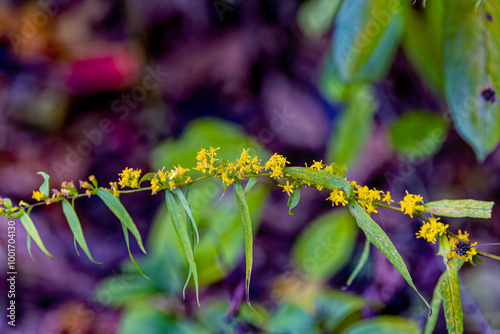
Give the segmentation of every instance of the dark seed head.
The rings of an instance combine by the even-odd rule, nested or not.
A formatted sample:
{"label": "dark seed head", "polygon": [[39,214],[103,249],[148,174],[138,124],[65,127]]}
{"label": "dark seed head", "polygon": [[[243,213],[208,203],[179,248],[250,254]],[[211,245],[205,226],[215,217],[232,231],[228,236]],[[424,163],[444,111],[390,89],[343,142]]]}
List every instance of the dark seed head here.
{"label": "dark seed head", "polygon": [[481,96],[485,101],[486,102],[495,102],[495,91],[490,87],[486,87],[488,88],[484,88],[481,92]]}
{"label": "dark seed head", "polygon": [[455,243],[456,249],[456,253],[460,256],[465,256],[470,249],[470,242],[461,240],[460,240]]}

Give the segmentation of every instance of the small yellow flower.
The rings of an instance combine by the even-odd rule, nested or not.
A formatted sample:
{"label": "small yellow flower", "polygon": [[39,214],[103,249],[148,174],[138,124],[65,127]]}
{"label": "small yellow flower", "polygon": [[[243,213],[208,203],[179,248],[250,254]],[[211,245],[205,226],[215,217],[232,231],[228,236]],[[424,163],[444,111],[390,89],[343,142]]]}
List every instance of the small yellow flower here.
{"label": "small yellow flower", "polygon": [[283,191],[283,192],[287,192],[288,196],[292,196],[291,195],[293,192],[293,187],[295,186],[289,184],[289,181],[286,181],[286,185],[282,186],[284,185],[277,185],[280,187],[284,188]]}
{"label": "small yellow flower", "polygon": [[413,215],[420,212],[424,211],[423,200],[423,198],[419,195],[409,194],[407,190],[406,193],[407,194],[404,198],[404,200],[399,202],[401,207],[401,211],[406,214],[410,215],[411,218],[413,218]]}
{"label": "small yellow flower", "polygon": [[96,179],[94,175],[90,175],[89,178],[90,181],[93,182],[96,180]]}
{"label": "small yellow flower", "polygon": [[45,195],[42,192],[38,191],[33,191],[33,193],[32,198],[39,202],[45,199]]}
{"label": "small yellow flower", "polygon": [[321,171],[324,167],[323,162],[322,164],[322,160],[321,159],[318,163],[317,161],[313,160],[313,165],[312,165],[308,168],[315,170]]}
{"label": "small yellow flower", "polygon": [[389,206],[393,201],[391,197],[390,192],[391,191],[387,191],[384,195],[383,200],[382,198],[382,202],[386,202]]}
{"label": "small yellow flower", "polygon": [[344,206],[349,203],[348,202],[345,197],[345,194],[343,190],[338,189],[334,189],[330,194],[330,196],[326,199],[332,201],[332,206],[342,204],[342,206]]}
{"label": "small yellow flower", "polygon": [[437,221],[441,218],[437,218],[432,216],[429,218],[429,222],[425,222],[420,229],[420,231],[416,233],[417,238],[424,238],[428,242],[435,243],[438,236],[442,236],[446,231],[449,226],[448,224],[444,224]]}

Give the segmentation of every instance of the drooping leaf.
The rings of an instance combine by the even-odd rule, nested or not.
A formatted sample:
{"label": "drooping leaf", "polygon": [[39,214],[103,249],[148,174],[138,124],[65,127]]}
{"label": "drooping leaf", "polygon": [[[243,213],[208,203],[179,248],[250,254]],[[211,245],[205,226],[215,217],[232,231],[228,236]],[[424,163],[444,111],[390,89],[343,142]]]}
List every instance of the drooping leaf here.
{"label": "drooping leaf", "polygon": [[364,84],[353,84],[349,89],[349,96],[346,107],[331,136],[328,149],[327,160],[342,164],[351,165],[355,162],[365,145],[366,141],[370,137],[373,121],[373,115],[378,106],[372,94],[370,85]]}
{"label": "drooping leaf", "polygon": [[445,234],[439,238],[439,254],[443,257],[443,261],[446,266],[446,280],[441,282],[441,293],[443,300],[443,306],[447,327],[449,333],[455,333],[459,334],[463,333],[463,316],[460,289],[460,284],[458,276],[458,270],[463,262],[461,259],[453,259],[449,264],[447,254],[452,250],[447,236]]}
{"label": "drooping leaf", "polygon": [[20,218],[20,220],[25,229],[27,233],[31,238],[46,255],[52,259],[54,259],[53,257],[48,251],[43,243],[35,226],[33,222],[27,213],[24,213]]}
{"label": "drooping leaf", "polygon": [[284,173],[295,179],[299,179],[314,184],[322,186],[326,189],[332,190],[335,189],[343,189],[350,197],[352,194],[352,186],[344,179],[338,176],[329,173],[324,171],[319,171],[304,167],[288,167],[284,169]]}
{"label": "drooping leaf", "polygon": [[488,218],[491,218],[491,213],[494,202],[479,201],[470,199],[460,200],[449,200],[445,199],[445,200],[430,202],[424,204],[425,211],[439,216],[454,217]]}
{"label": "drooping leaf", "polygon": [[97,189],[97,195],[115,215],[120,221],[132,234],[135,238],[140,248],[145,254],[147,253],[144,248],[141,236],[135,224],[127,211],[123,205],[120,201],[118,197],[113,196],[112,194],[107,191],[103,189]]}
{"label": "drooping leaf", "polygon": [[44,181],[40,187],[39,186],[39,191],[43,193],[45,196],[46,197],[50,197],[49,178],[51,177],[46,173],[41,171],[37,173],[37,174],[41,175],[44,179]]}
{"label": "drooping leaf", "polygon": [[346,330],[342,331],[342,334],[369,334],[373,333],[394,334],[419,334],[421,333],[420,329],[416,323],[410,320],[405,319],[400,317],[392,316],[379,316],[370,319],[364,320],[348,327]]}
{"label": "drooping leaf", "polygon": [[492,101],[488,102],[483,99],[481,95],[483,89],[491,87],[494,91],[498,92],[500,88],[500,47],[500,7],[497,1],[486,1],[476,10],[474,1],[466,0],[445,0],[445,9],[444,67],[445,83],[445,95],[457,130],[461,136],[474,150],[478,161],[482,162],[486,157],[497,145],[500,139],[500,106]]}
{"label": "drooping leaf", "polygon": [[246,200],[243,188],[239,180],[236,180],[234,184],[234,192],[238,206],[239,210],[244,233],[245,247],[246,270],[245,289],[246,299],[249,306],[251,305],[249,295],[249,290],[252,270],[253,258],[253,239],[252,226],[249,209]]}
{"label": "drooping leaf", "polygon": [[85,239],[84,236],[80,221],[73,207],[65,197],[62,202],[62,209],[65,216],[76,241],[80,246],[87,256],[91,261],[97,263],[102,263],[93,259]]}
{"label": "drooping leaf", "polygon": [[349,261],[352,255],[358,231],[354,220],[347,210],[334,210],[320,216],[308,224],[306,228],[299,236],[294,244],[292,251],[292,257],[298,268],[309,276],[316,279],[323,280],[327,280],[344,267]]}
{"label": "drooping leaf", "polygon": [[293,210],[298,204],[300,200],[300,187],[299,187],[295,189],[294,190],[291,196],[288,200],[289,214],[292,215],[294,214],[294,210]]}
{"label": "drooping leaf", "polygon": [[33,261],[37,262],[38,263],[40,262],[36,260],[35,260],[32,254],[31,249],[31,238],[29,234],[27,232],[27,249],[29,254]]}
{"label": "drooping leaf", "polygon": [[441,288],[441,284],[446,278],[446,273],[443,273],[439,278],[437,283],[433,292],[433,296],[431,302],[431,308],[432,314],[428,318],[424,328],[424,334],[430,334],[434,333],[434,330],[438,319],[441,306],[442,302]]}
{"label": "drooping leaf", "polygon": [[169,214],[175,230],[181,244],[189,266],[190,272],[192,273],[195,285],[196,294],[197,300],[199,306],[199,295],[198,276],[196,264],[194,257],[193,247],[193,243],[189,235],[187,223],[183,216],[181,211],[173,195],[170,191],[165,191],[166,197],[166,202]]}
{"label": "drooping leaf", "polygon": [[349,203],[349,208],[351,213],[354,217],[358,225],[363,231],[369,241],[383,253],[386,257],[401,274],[410,286],[414,289],[430,310],[430,306],[423,296],[419,292],[415,286],[404,262],[401,256],[391,241],[383,230],[357,202],[353,198]]}
{"label": "drooping leaf", "polygon": [[184,209],[186,213],[189,220],[190,225],[188,231],[194,229],[196,236],[196,242],[199,243],[199,233],[195,222],[192,214],[190,206],[183,192],[177,187],[172,191],[175,195],[176,195]]}
{"label": "drooping leaf", "polygon": [[415,162],[430,157],[436,153],[442,145],[446,137],[448,126],[441,116],[437,114],[421,110],[412,110],[405,113],[391,126],[390,133],[391,140],[393,145],[397,150],[401,154]]}
{"label": "drooping leaf", "polygon": [[350,286],[361,270],[364,266],[369,256],[370,250],[370,243],[368,239],[369,238],[366,238],[362,253],[355,268],[349,277],[347,281],[345,286],[342,287],[342,290],[346,290]]}
{"label": "drooping leaf", "polygon": [[351,81],[355,79],[360,79],[373,81],[381,79],[386,74],[395,55],[400,38],[403,32],[405,17],[406,4],[402,1],[368,0],[350,0],[343,2],[336,17],[332,44],[334,63],[341,77],[346,81]]}
{"label": "drooping leaf", "polygon": [[144,274],[144,273],[134,258],[130,249],[129,234],[128,236],[129,231],[125,225],[126,224],[122,224],[122,228],[128,251],[131,261],[143,277],[149,280],[150,280],[150,278]]}

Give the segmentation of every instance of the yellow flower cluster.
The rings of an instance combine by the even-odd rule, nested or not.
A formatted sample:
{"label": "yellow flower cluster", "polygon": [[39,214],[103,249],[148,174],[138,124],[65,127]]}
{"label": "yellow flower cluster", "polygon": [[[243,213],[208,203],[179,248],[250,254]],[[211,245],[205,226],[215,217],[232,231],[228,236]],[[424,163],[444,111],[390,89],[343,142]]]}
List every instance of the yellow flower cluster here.
{"label": "yellow flower cluster", "polygon": [[291,196],[291,195],[293,192],[294,185],[293,184],[291,185],[289,184],[289,180],[288,182],[287,180],[285,185],[278,185],[278,186],[283,188],[283,192],[285,192],[289,195],[287,196]]}
{"label": "yellow flower cluster", "polygon": [[449,226],[448,224],[444,224],[437,221],[441,218],[430,217],[428,222],[424,222],[420,229],[416,234],[418,238],[422,238],[429,242],[435,243],[438,236],[442,236],[446,231]]}
{"label": "yellow flower cluster", "polygon": [[46,197],[42,192],[33,190],[33,193],[32,198],[39,202],[45,199]]}
{"label": "yellow flower cluster", "polygon": [[285,165],[289,163],[284,156],[283,156],[276,153],[265,163],[265,169],[268,170],[270,169],[272,171],[270,175],[270,177],[277,179],[277,178],[282,177],[284,176],[283,171],[285,167]]}
{"label": "yellow flower cluster", "polygon": [[197,165],[194,170],[202,171],[204,174],[208,168],[209,174],[213,172],[216,168],[215,167],[215,163],[220,159],[216,159],[215,156],[218,156],[217,155],[216,151],[220,148],[216,148],[210,147],[209,151],[203,148],[197,154],[196,161],[197,159]]}
{"label": "yellow flower cluster", "polygon": [[192,181],[191,177],[187,176],[187,172],[191,169],[185,168],[180,165],[169,171],[165,171],[165,166],[160,170],[151,178],[150,183],[151,181],[152,194],[156,194],[159,190],[169,188],[170,190],[174,189],[178,185],[190,184]]}
{"label": "yellow flower cluster", "polygon": [[472,262],[472,257],[478,254],[476,248],[477,242],[471,243],[470,244],[468,231],[463,233],[460,229],[458,235],[454,237],[450,237],[449,242],[452,249],[446,256],[451,259],[456,258],[460,258],[466,261]]}
{"label": "yellow flower cluster", "polygon": [[110,190],[112,191],[113,195],[113,196],[118,197],[120,193],[118,189],[118,185],[117,182],[111,182],[109,183],[110,185]]}
{"label": "yellow flower cluster", "polygon": [[354,194],[359,197],[358,202],[368,213],[379,213],[376,209],[376,202],[385,202],[389,205],[392,201],[393,202],[389,191],[385,192],[375,189],[370,189],[366,186],[361,186],[356,183],[356,181],[352,181],[351,184],[352,185]]}
{"label": "yellow flower cluster", "polygon": [[404,200],[399,202],[399,203],[401,207],[401,211],[402,213],[410,215],[411,218],[413,218],[413,215],[421,212],[424,211],[423,200],[422,196],[418,195],[410,194],[406,190],[406,195],[404,198]]}
{"label": "yellow flower cluster", "polygon": [[330,194],[330,196],[326,199],[332,201],[332,206],[342,204],[342,206],[344,206],[348,203],[345,192],[343,190],[339,189],[334,189]]}
{"label": "yellow flower cluster", "polygon": [[96,179],[94,175],[90,175],[89,178],[90,184],[88,181],[84,181],[80,180],[79,182],[80,188],[85,189],[86,189],[85,194],[90,198],[92,191],[95,191],[97,187],[97,183]]}
{"label": "yellow flower cluster", "polygon": [[235,180],[241,178],[246,175],[251,174],[257,174],[263,169],[257,156],[256,155],[253,159],[248,152],[248,149],[243,149],[242,153],[235,163],[231,162],[227,162],[222,163],[216,168],[216,172],[215,177],[220,178],[224,186],[228,186],[232,184]]}
{"label": "yellow flower cluster", "polygon": [[119,184],[121,188],[127,187],[134,188],[139,188],[139,183],[142,170],[140,169],[133,170],[132,168],[125,168],[119,175],[120,177],[118,183]]}

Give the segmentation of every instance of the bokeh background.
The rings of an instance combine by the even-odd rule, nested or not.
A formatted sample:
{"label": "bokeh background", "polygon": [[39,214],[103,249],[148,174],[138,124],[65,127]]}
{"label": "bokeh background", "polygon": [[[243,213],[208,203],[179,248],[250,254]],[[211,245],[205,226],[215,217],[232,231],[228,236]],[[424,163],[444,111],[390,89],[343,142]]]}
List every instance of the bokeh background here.
{"label": "bokeh background", "polygon": [[[36,172],[44,171],[51,176],[51,189],[65,180],[81,181],[93,174],[105,186],[125,167],[140,168],[145,172],[180,163],[184,167],[195,166],[195,153],[202,147],[220,147],[219,157],[235,158],[245,147],[264,159],[275,151],[286,156],[293,166],[315,161],[346,163],[348,179],[390,192],[397,203],[406,190],[423,195],[425,201],[466,198],[499,201],[500,154],[496,149],[482,164],[455,130],[442,94],[442,82],[415,61],[410,35],[404,35],[380,81],[343,85],[332,63],[333,19],[340,1],[308,0],[134,1],[1,1],[0,12],[0,196],[27,201],[43,180]],[[17,223],[17,319],[15,329],[8,327],[5,318],[0,322],[1,333],[260,333],[336,333],[351,324],[365,326],[367,319],[384,315],[393,326],[424,325],[428,309],[383,255],[373,248],[367,263],[348,291],[340,290],[357,263],[365,240],[343,208],[332,209],[325,193],[305,189],[293,216],[288,213],[286,194],[271,181],[262,181],[248,198],[255,226],[254,265],[250,293],[256,312],[252,312],[243,301],[245,264],[242,232],[234,199],[228,192],[220,201],[222,186],[210,181],[192,188],[190,199],[202,238],[196,254],[201,286],[201,308],[197,307],[192,287],[182,300],[182,287],[187,274],[186,265],[161,196],[142,193],[121,197],[147,243],[148,256],[141,255],[134,241],[132,250],[150,281],[144,279],[130,263],[119,222],[98,199],[81,199],[75,204],[90,248],[99,265],[76,253],[71,232],[58,204],[34,210],[31,215],[55,261],[48,259],[34,246],[35,263],[28,254],[24,229]],[[401,253],[418,288],[428,301],[444,266],[435,246],[415,237],[421,222],[381,208],[373,217],[383,227]],[[467,333],[485,333],[500,325],[500,263],[487,259],[476,268],[466,264],[460,273]],[[500,235],[496,206],[491,220],[445,219],[452,230],[466,229],[478,243],[498,242]],[[1,249],[0,309],[6,307],[6,219],[0,219]],[[421,0],[408,7],[413,18],[424,16]],[[442,314],[435,332],[447,331]],[[499,253],[500,247],[490,246],[482,250]]]}

